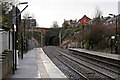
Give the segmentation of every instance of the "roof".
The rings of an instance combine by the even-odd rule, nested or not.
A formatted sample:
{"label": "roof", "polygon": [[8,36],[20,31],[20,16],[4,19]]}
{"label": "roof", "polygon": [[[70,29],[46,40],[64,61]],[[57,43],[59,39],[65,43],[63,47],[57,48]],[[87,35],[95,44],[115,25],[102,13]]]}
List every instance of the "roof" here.
{"label": "roof", "polygon": [[111,18],[110,16],[106,17],[105,17],[100,20],[103,22],[105,22]]}
{"label": "roof", "polygon": [[90,21],[91,19],[85,15],[80,19],[79,20],[79,21],[83,19],[85,17],[89,19]]}
{"label": "roof", "polygon": [[28,26],[30,26],[31,23],[31,26],[36,26],[36,19],[22,19],[21,21],[23,24],[25,20],[25,24]]}
{"label": "roof", "polygon": [[118,16],[113,17],[107,20],[106,22],[109,22],[114,21],[118,18],[117,17]]}
{"label": "roof", "polygon": [[63,21],[65,21],[69,24],[76,24],[77,23],[77,19],[73,20],[72,19],[68,20],[63,19],[65,20]]}
{"label": "roof", "polygon": [[[102,22],[106,22],[112,18],[109,16],[107,17],[100,18],[100,19]],[[97,19],[95,18],[92,19],[88,22],[91,23],[95,21]]]}
{"label": "roof", "polygon": [[78,24],[80,21],[80,24],[84,25],[88,24],[91,19],[85,15],[80,19],[78,20]]}

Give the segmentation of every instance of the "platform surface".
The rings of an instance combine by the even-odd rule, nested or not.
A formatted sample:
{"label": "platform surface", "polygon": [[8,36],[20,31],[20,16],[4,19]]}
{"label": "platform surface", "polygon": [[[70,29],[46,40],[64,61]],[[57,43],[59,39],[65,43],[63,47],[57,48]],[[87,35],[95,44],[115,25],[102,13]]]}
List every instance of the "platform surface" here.
{"label": "platform surface", "polygon": [[100,52],[93,51],[84,49],[78,48],[69,48],[69,49],[78,51],[87,53],[95,55],[104,57],[113,59],[118,60],[120,60],[120,55],[118,54],[113,54]]}
{"label": "platform surface", "polygon": [[24,55],[23,59],[20,59],[19,62],[17,70],[15,70],[15,74],[13,74],[10,78],[32,78],[30,79],[37,78],[35,79],[40,78],[67,78],[59,69],[49,58],[44,52],[42,49],[43,48],[35,48],[29,51],[25,54]]}

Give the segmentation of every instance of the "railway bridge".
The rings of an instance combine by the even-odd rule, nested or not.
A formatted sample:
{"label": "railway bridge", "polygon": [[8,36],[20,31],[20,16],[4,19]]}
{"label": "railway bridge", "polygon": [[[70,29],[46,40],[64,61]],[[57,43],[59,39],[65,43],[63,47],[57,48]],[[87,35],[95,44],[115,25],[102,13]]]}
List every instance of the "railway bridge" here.
{"label": "railway bridge", "polygon": [[[34,27],[36,28],[28,29],[29,32],[33,32],[35,36],[33,37],[37,37],[37,39],[41,46],[45,45],[46,46],[50,45],[55,46],[59,46],[60,44],[60,35],[59,37],[61,28],[46,28]],[[35,33],[40,33],[36,35]]]}

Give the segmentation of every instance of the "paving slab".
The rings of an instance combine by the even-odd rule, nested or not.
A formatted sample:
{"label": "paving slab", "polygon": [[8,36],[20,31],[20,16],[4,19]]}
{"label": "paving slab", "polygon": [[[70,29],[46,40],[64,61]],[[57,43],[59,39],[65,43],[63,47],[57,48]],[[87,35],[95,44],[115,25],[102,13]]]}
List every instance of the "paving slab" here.
{"label": "paving slab", "polygon": [[[37,56],[39,56],[39,59],[42,59],[38,61],[40,62],[37,64],[40,64],[39,67],[40,72],[41,76],[41,77],[46,78],[67,78],[59,69],[48,57],[44,52],[42,49],[43,48],[37,48],[38,52],[37,50]],[[47,76],[42,76],[42,74],[45,74]],[[41,67],[42,67],[42,68],[41,69]]]}
{"label": "paving slab", "polygon": [[40,77],[39,73],[40,75],[36,61],[36,58],[34,49],[29,51],[25,54],[24,55],[23,59],[19,60],[19,62],[17,70],[16,69],[15,74],[14,74],[9,78],[40,78]]}
{"label": "paving slab", "polygon": [[42,49],[43,48],[35,48],[29,51],[25,54],[24,55],[23,59],[19,60],[19,62],[17,70],[16,69],[15,74],[14,74],[9,78],[12,79],[17,79],[15,78],[21,79],[22,77],[22,80],[25,79],[36,79],[34,80],[41,78],[48,78],[46,79],[51,78],[51,79],[54,78],[60,78],[58,79],[63,78],[67,78],[58,68],[48,57],[44,52]]}

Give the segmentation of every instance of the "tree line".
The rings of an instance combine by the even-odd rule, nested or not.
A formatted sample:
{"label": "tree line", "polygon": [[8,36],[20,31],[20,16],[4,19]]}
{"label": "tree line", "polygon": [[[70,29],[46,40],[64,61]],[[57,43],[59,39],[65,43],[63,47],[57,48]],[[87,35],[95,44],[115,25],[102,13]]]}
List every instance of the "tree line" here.
{"label": "tree line", "polygon": [[89,49],[100,51],[108,52],[111,53],[111,47],[113,50],[114,53],[115,51],[115,49],[116,45],[118,46],[118,50],[120,53],[120,33],[119,20],[117,23],[117,44],[116,43],[116,40],[115,42],[116,39],[113,39],[111,37],[116,35],[116,24],[114,23],[109,25],[105,25],[103,21],[102,23],[102,12],[98,10],[96,10],[94,21],[92,24],[83,25],[79,24],[77,26],[73,27],[71,27],[65,20],[64,23],[63,22],[61,30],[62,36],[62,41],[68,40],[72,40],[72,42],[77,42],[77,47]]}

